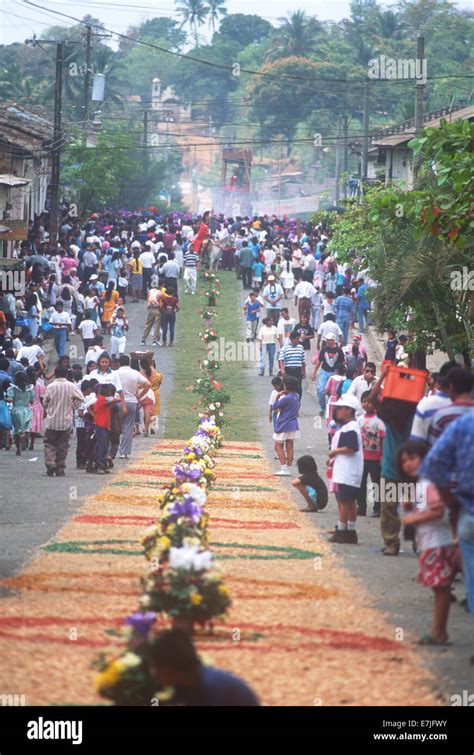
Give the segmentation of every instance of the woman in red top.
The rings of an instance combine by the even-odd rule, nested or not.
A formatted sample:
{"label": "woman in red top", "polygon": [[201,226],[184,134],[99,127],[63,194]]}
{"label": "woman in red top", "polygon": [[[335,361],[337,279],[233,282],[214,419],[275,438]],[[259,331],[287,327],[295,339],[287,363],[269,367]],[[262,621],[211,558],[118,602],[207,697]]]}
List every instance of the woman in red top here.
{"label": "woman in red top", "polygon": [[210,211],[206,211],[203,215],[201,224],[199,228],[196,236],[192,243],[195,252],[199,254],[201,253],[201,248],[204,241],[210,235],[210,229],[208,224],[209,220]]}
{"label": "woman in red top", "polygon": [[162,338],[163,346],[166,346],[168,330],[169,325],[169,346],[172,347],[174,340],[174,331],[176,319],[176,313],[180,307],[178,299],[174,294],[174,289],[168,288],[161,298],[161,316]]}

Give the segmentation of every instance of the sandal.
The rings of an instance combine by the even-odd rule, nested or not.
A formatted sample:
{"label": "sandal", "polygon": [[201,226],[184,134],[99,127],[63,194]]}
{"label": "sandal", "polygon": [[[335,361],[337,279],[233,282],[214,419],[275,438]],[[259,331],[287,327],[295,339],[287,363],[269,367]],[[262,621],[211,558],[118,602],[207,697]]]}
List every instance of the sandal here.
{"label": "sandal", "polygon": [[449,646],[453,644],[449,640],[441,641],[429,634],[426,634],[421,637],[416,644],[420,645],[433,646]]}
{"label": "sandal", "polygon": [[299,510],[303,513],[317,513],[318,511],[319,510],[315,507],[308,507],[304,509]]}

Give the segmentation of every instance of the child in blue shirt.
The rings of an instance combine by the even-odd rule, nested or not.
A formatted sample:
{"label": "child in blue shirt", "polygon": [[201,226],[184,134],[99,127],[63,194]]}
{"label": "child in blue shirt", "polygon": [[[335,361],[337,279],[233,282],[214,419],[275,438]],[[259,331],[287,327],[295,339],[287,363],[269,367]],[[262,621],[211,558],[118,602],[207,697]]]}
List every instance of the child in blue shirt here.
{"label": "child in blue shirt", "polygon": [[273,405],[273,409],[278,411],[278,416],[275,423],[273,438],[275,442],[275,450],[281,465],[280,471],[275,473],[278,476],[291,476],[290,468],[293,462],[294,450],[294,440],[300,436],[299,429],[298,418],[300,403],[300,397],[298,391],[298,381],[296,377],[288,375],[283,378],[284,392],[278,394],[277,400]]}
{"label": "child in blue shirt", "polygon": [[260,291],[262,286],[263,278],[264,264],[259,260],[254,261],[252,265],[252,285],[255,290]]}
{"label": "child in blue shirt", "polygon": [[247,343],[256,340],[259,320],[259,316],[260,312],[263,308],[262,304],[257,297],[256,292],[252,291],[249,295],[244,304],[244,311],[246,315],[246,336]]}

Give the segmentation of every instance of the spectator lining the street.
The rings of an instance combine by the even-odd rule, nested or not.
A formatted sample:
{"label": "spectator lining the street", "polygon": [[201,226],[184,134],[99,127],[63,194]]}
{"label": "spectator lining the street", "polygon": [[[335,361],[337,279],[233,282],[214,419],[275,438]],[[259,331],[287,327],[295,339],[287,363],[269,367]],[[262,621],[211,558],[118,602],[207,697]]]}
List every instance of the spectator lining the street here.
{"label": "spectator lining the street", "polygon": [[416,525],[416,542],[420,567],[418,580],[422,585],[432,588],[434,593],[434,603],[432,627],[429,633],[422,636],[418,643],[422,645],[449,645],[448,639],[447,624],[451,601],[451,586],[457,571],[456,558],[452,527],[450,522],[448,509],[437,487],[420,476],[420,468],[429,448],[428,443],[424,440],[416,439],[408,441],[399,448],[397,457],[400,472],[404,480],[415,483],[415,510],[410,511],[411,505],[407,503],[404,508],[409,511],[403,518],[403,525]]}
{"label": "spectator lining the street", "polygon": [[323,510],[327,506],[328,500],[328,493],[326,484],[318,473],[317,465],[312,455],[301,456],[297,461],[297,465],[299,476],[292,481],[293,487],[303,496],[308,506],[300,511],[312,513]]}
{"label": "spectator lining the street", "polygon": [[300,397],[298,393],[298,382],[296,378],[291,376],[287,376],[283,378],[283,392],[279,393],[277,399],[273,405],[273,409],[278,412],[273,437],[275,444],[275,450],[281,465],[280,471],[274,473],[278,476],[291,476],[290,469],[292,465],[294,456],[294,440],[299,437],[299,431],[298,418],[300,403]]}
{"label": "spectator lining the street", "polygon": [[337,486],[335,493],[338,506],[339,518],[336,528],[328,542],[347,544],[358,544],[358,538],[356,529],[357,509],[357,500],[363,473],[363,450],[360,429],[355,417],[360,404],[354,396],[346,395],[334,404],[334,419],[339,427],[332,440],[331,449],[328,455],[329,463],[332,467],[332,482]]}

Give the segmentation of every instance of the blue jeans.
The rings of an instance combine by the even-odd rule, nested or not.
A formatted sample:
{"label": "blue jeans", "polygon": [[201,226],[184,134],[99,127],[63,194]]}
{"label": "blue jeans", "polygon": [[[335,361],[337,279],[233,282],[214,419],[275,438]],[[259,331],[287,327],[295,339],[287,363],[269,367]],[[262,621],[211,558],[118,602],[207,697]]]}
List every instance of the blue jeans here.
{"label": "blue jeans", "polygon": [[459,544],[463,555],[464,577],[466,586],[468,606],[470,613],[474,615],[474,515],[468,513],[467,509],[462,509],[459,519],[458,526],[458,532]]}
{"label": "blue jeans", "polygon": [[53,330],[53,335],[55,347],[59,358],[65,355],[65,351],[67,336],[67,328],[59,328]]}
{"label": "blue jeans", "polygon": [[270,344],[262,344],[262,349],[260,353],[260,361],[259,368],[260,374],[264,375],[266,358],[268,354],[269,373],[273,372],[274,361],[275,355],[275,344],[274,343]]}
{"label": "blue jeans", "polygon": [[359,329],[359,332],[366,332],[368,328],[369,312],[368,308],[358,306],[357,316]]}
{"label": "blue jeans", "polygon": [[326,398],[325,389],[328,381],[331,376],[335,374],[334,372],[328,372],[320,369],[317,385],[317,393],[321,412],[325,412],[326,404]]}
{"label": "blue jeans", "polygon": [[348,318],[339,318],[341,319],[336,319],[336,323],[338,324],[341,329],[343,333],[343,345],[346,345],[348,340],[350,323],[350,319]]}
{"label": "blue jeans", "polygon": [[36,338],[38,334],[38,321],[36,316],[32,316],[31,318],[30,315],[27,319],[28,323],[28,327],[30,335],[34,338]]}
{"label": "blue jeans", "polygon": [[169,330],[170,338],[169,336],[170,343],[174,343],[174,331],[176,319],[176,312],[170,313],[165,310],[161,311],[161,319],[162,335],[163,343],[166,343],[167,339],[168,327],[169,325]]}
{"label": "blue jeans", "polygon": [[109,431],[105,428],[94,425],[94,431],[96,440],[95,449],[95,456],[97,467],[105,470],[107,467],[107,459],[109,436]]}
{"label": "blue jeans", "polygon": [[317,330],[320,324],[320,307],[318,306],[311,306],[311,318],[310,322],[311,326],[314,330]]}

